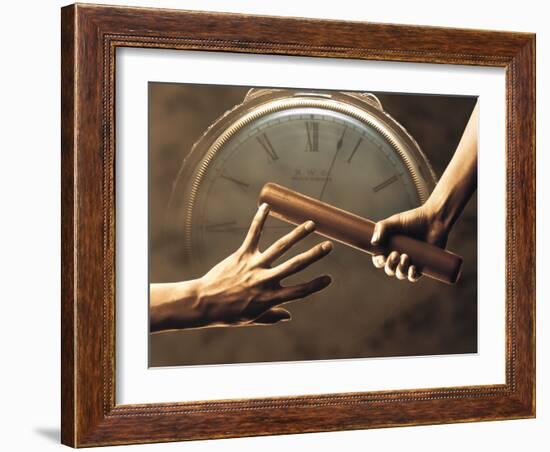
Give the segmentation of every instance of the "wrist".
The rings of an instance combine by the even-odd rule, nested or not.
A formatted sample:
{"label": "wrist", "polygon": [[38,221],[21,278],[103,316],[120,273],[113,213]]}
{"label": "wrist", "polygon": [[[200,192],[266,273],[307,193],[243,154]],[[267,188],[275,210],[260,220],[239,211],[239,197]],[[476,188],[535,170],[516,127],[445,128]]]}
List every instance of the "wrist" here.
{"label": "wrist", "polygon": [[427,226],[425,240],[429,243],[445,249],[448,236],[452,226],[451,216],[448,213],[448,207],[445,202],[435,198],[431,198],[421,207]]}
{"label": "wrist", "polygon": [[151,332],[163,330],[189,328],[201,326],[201,311],[199,307],[201,280],[191,280],[182,282],[163,284],[150,284],[150,328]]}
{"label": "wrist", "polygon": [[449,198],[441,195],[434,191],[422,207],[429,223],[446,232],[450,230],[454,221],[453,209],[449,202]]}

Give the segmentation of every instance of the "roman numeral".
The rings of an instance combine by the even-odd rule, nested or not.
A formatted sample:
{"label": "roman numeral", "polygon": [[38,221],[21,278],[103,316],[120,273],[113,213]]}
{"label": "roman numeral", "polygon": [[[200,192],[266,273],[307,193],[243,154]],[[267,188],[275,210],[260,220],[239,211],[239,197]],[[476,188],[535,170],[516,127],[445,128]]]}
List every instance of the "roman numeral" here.
{"label": "roman numeral", "polygon": [[225,174],[221,174],[220,177],[221,178],[228,180],[239,186],[239,187],[245,191],[249,188],[250,185],[249,184],[245,182]]}
{"label": "roman numeral", "polygon": [[394,175],[392,176],[386,180],[374,187],[373,186],[373,190],[375,193],[387,187],[392,184],[398,180],[398,175]]}
{"label": "roman numeral", "polygon": [[266,152],[272,161],[278,160],[279,158],[270,141],[266,133],[263,133],[263,134],[257,137],[256,137],[258,141]]}
{"label": "roman numeral", "polygon": [[305,124],[306,125],[307,141],[307,145],[305,151],[308,152],[319,152],[319,123],[307,121]]}
{"label": "roman numeral", "polygon": [[205,230],[212,232],[227,232],[231,231],[235,229],[236,221],[225,221],[227,222],[216,223],[206,224],[203,226]]}
{"label": "roman numeral", "polygon": [[341,136],[337,143],[336,148],[336,149],[338,152],[341,148],[343,144],[343,140],[347,129],[347,126],[346,126],[343,131]]}
{"label": "roman numeral", "polygon": [[351,161],[355,154],[363,139],[364,138],[359,138],[351,153],[349,158],[347,159],[347,163],[351,163]]}

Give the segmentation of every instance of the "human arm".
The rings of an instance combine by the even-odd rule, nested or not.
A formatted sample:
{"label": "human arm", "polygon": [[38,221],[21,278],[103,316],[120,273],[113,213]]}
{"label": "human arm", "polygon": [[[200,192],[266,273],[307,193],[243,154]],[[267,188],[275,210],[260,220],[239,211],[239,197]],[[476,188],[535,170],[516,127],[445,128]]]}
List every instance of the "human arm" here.
{"label": "human arm", "polygon": [[259,251],[259,242],[262,229],[269,212],[269,207],[264,203],[258,210],[242,245],[233,253],[214,267],[202,277],[195,280],[164,284],[150,284],[150,332],[174,329],[199,328],[215,326],[233,326],[259,324],[271,324],[290,319],[290,313],[278,305],[305,297],[326,287],[332,282],[328,275],[321,276],[308,282],[286,287],[282,286],[281,281],[285,278],[302,270],[328,254],[332,248],[332,242],[326,241],[272,268],[271,264],[298,242],[315,230],[314,222],[307,221],[274,243],[263,252]]}
{"label": "human arm", "polygon": [[[374,246],[383,243],[391,234],[400,234],[410,236],[442,248],[446,246],[448,235],[477,187],[477,129],[479,110],[476,103],[454,155],[435,188],[426,202],[420,207],[404,212],[399,213],[377,223],[375,227],[371,242]],[[417,281],[420,277],[414,265],[406,254],[400,254],[396,251],[391,251],[386,255],[375,255],[372,259],[375,267],[384,269],[389,276],[395,276],[401,280],[407,279],[412,282]]]}

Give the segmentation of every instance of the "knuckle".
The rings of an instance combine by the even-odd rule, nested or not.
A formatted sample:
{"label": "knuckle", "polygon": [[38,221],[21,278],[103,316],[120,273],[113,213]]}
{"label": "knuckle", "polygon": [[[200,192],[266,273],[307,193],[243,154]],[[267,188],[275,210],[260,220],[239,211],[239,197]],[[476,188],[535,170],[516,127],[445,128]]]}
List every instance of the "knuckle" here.
{"label": "knuckle", "polygon": [[292,242],[299,233],[300,232],[299,228],[297,228],[284,235],[280,240],[281,241],[285,243],[287,243]]}
{"label": "knuckle", "polygon": [[290,262],[289,267],[293,270],[294,270],[300,267],[306,263],[308,259],[307,258],[306,256],[299,256],[294,259],[294,260]]}
{"label": "knuckle", "polygon": [[281,254],[281,253],[285,251],[285,243],[281,241],[282,242],[277,243],[274,245],[272,250],[275,255]]}
{"label": "knuckle", "polygon": [[282,239],[279,244],[279,250],[284,251],[285,251],[291,247],[294,242],[294,241],[293,237],[286,237]]}
{"label": "knuckle", "polygon": [[422,276],[421,274],[416,271],[414,271],[410,273],[409,278],[412,282],[416,282],[420,280]]}
{"label": "knuckle", "polygon": [[268,268],[270,269],[266,269],[259,271],[258,270],[257,276],[260,282],[265,283],[274,281],[279,279],[279,272],[277,268]]}

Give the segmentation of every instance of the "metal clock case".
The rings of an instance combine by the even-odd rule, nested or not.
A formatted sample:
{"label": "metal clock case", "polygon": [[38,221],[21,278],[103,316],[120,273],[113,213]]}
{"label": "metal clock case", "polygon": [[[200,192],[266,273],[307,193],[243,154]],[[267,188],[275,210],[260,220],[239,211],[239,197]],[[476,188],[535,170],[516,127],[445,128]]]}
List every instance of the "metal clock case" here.
{"label": "metal clock case", "polygon": [[[186,257],[196,277],[237,247],[244,234],[256,207],[256,200],[263,183],[276,182],[313,197],[376,220],[396,212],[410,209],[424,203],[435,184],[435,177],[429,163],[416,142],[399,123],[386,113],[376,96],[366,93],[272,89],[251,89],[243,101],[212,124],[199,139],[184,162],[177,181],[172,206],[177,203],[183,228]],[[285,225],[267,224],[263,234],[271,241],[284,231]]]}

